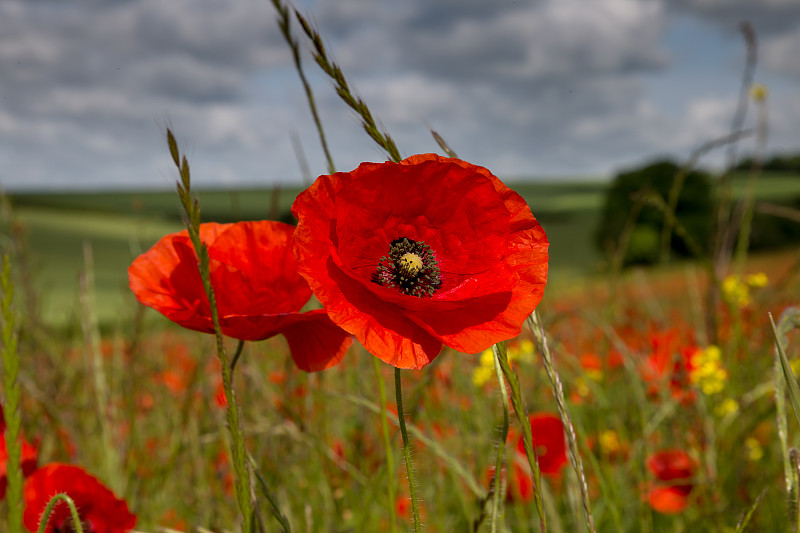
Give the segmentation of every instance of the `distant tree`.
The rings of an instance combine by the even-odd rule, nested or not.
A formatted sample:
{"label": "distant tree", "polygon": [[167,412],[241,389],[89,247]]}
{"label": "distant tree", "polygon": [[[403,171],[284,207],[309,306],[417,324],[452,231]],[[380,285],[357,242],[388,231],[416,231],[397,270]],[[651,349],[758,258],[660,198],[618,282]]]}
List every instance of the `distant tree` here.
{"label": "distant tree", "polygon": [[[608,189],[600,223],[595,234],[595,243],[598,248],[609,253],[616,253],[620,245],[621,238],[629,219],[636,214],[638,198],[644,194],[656,194],[666,201],[680,169],[676,164],[670,161],[658,161],[637,169],[618,174]],[[707,250],[712,226],[713,199],[710,176],[705,172],[693,171],[686,175],[678,198],[675,214],[678,221],[701,247]],[[623,257],[623,265],[650,264],[657,262],[660,254],[660,238],[665,219],[663,211],[650,204],[642,204],[634,221],[634,225],[627,241],[627,248]],[[684,240],[673,233],[670,242],[670,250],[681,256],[690,256],[690,251]]]}

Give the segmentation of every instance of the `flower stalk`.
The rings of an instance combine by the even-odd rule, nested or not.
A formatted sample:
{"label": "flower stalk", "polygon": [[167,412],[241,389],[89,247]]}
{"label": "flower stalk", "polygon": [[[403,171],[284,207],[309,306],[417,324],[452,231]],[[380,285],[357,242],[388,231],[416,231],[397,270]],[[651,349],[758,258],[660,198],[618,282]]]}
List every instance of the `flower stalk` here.
{"label": "flower stalk", "polygon": [[41,520],[39,524],[38,533],[45,533],[50,516],[58,503],[63,501],[69,508],[72,520],[72,523],[70,524],[76,533],[84,533],[83,525],[80,519],[80,516],[74,501],[65,493],[60,493],[53,496],[50,500],[42,515]]}
{"label": "flower stalk", "polygon": [[526,406],[523,399],[518,376],[510,365],[506,348],[503,343],[497,343],[496,348],[496,360],[507,382],[511,392],[511,402],[521,427],[524,448],[533,478],[535,503],[539,517],[540,529],[543,533],[547,531],[546,516],[543,503],[541,473],[533,444],[532,433]]}
{"label": "flower stalk", "polygon": [[396,497],[394,477],[395,473],[394,456],[391,443],[388,424],[388,412],[386,404],[386,392],[383,378],[380,371],[381,362],[377,358],[373,357],[373,366],[379,389],[381,428],[382,435],[386,456],[387,485],[390,529],[392,533],[396,532],[396,520],[395,501]]}
{"label": "flower stalk", "polygon": [[249,533],[255,531],[253,504],[250,493],[250,473],[246,460],[244,437],[239,418],[239,411],[232,383],[233,375],[232,368],[225,345],[219,319],[215,296],[210,277],[210,261],[208,249],[200,238],[200,211],[198,201],[191,196],[190,171],[188,161],[185,156],[181,157],[174,134],[168,128],[167,138],[171,156],[179,171],[181,180],[178,184],[178,192],[186,217],[186,226],[198,259],[198,266],[204,289],[209,302],[216,341],[217,352],[221,365],[223,385],[227,402],[226,419],[231,441],[232,462],[235,473],[235,490],[244,532]]}
{"label": "flower stalk", "polygon": [[536,338],[546,371],[552,387],[558,410],[566,431],[570,463],[577,476],[585,522],[588,530],[592,532],[596,531],[592,514],[586,478],[582,460],[578,448],[576,433],[568,411],[562,384],[554,365],[543,327],[537,313],[534,311],[528,319],[529,325]]}
{"label": "flower stalk", "polygon": [[406,426],[403,407],[400,369],[395,367],[394,371],[395,381],[395,387],[398,417],[398,421],[401,432],[403,444],[403,452],[406,468],[409,486],[412,509],[414,532],[419,533],[421,529],[413,468],[411,456],[411,447]]}
{"label": "flower stalk", "polygon": [[13,306],[14,294],[9,256],[4,254],[0,282],[0,310],[2,314],[2,324],[0,328],[0,344],[4,398],[4,411],[6,424],[5,435],[5,442],[7,453],[6,467],[7,489],[6,497],[8,504],[8,528],[11,533],[22,532],[22,472],[20,464],[22,449],[20,434],[21,421],[19,412],[20,394],[20,386],[17,380],[19,372],[18,337],[17,316]]}

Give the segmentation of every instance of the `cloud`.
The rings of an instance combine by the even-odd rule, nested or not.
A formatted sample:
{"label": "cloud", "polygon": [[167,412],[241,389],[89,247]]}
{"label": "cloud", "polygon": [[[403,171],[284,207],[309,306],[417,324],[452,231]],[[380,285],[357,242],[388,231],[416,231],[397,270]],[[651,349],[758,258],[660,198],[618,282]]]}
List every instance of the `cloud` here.
{"label": "cloud", "polygon": [[[763,25],[763,65],[780,80],[773,92],[775,101],[791,109],[790,91],[796,89],[798,41],[787,22],[796,11],[795,2],[760,0],[757,11],[750,8],[752,0],[600,0],[589,2],[582,0],[403,0],[302,0],[302,9],[319,28],[330,53],[404,154],[437,150],[428,128],[436,129],[461,156],[508,176],[603,173],[658,151],[683,155],[708,135],[724,134],[737,77],[721,82],[720,71],[684,71],[667,39],[677,16],[705,21],[697,27],[709,31],[687,34],[689,46],[717,46],[733,58],[742,51],[727,23],[753,12],[755,25]],[[4,72],[0,104],[0,179],[4,185],[61,184],[171,185],[170,163],[163,139],[163,125],[170,122],[189,153],[196,182],[208,184],[300,181],[289,135],[298,134],[314,174],[326,169],[305,98],[269,1],[243,0],[223,5],[215,0],[5,0],[0,3],[0,68]],[[380,160],[386,156],[362,131],[357,116],[340,101],[308,54],[308,42],[295,30],[338,168],[352,168],[363,160]],[[799,128],[781,116],[775,119],[776,139],[797,138]]]}

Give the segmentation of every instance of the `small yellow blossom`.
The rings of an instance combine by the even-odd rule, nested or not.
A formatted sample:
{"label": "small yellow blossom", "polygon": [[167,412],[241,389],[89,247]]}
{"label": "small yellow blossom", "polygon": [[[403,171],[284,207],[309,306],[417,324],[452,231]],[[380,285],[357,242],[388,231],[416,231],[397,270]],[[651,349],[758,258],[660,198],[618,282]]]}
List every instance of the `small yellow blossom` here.
{"label": "small yellow blossom", "polygon": [[621,444],[617,432],[613,430],[606,430],[601,432],[598,438],[601,449],[605,455],[610,455],[618,452],[621,448]]}
{"label": "small yellow blossom", "polygon": [[764,288],[768,283],[768,277],[764,272],[749,274],[742,279],[734,275],[730,275],[725,278],[722,283],[722,292],[726,301],[741,308],[746,308],[751,304],[750,289]]}
{"label": "small yellow blossom", "polygon": [[[479,357],[479,366],[475,370],[472,377],[472,380],[476,387],[481,387],[491,380],[494,374],[494,356],[493,349],[490,348],[483,351]],[[533,343],[530,339],[525,339],[516,344],[509,344],[507,347],[507,356],[510,363],[515,361],[530,362],[533,358]]]}
{"label": "small yellow blossom", "polygon": [[748,437],[745,441],[745,447],[747,451],[747,458],[751,461],[755,462],[760,460],[763,456],[763,449],[759,440],[753,437]]}
{"label": "small yellow blossom", "polygon": [[481,387],[483,386],[492,379],[494,375],[494,371],[493,367],[480,366],[474,370],[472,378],[473,384],[477,387]]}
{"label": "small yellow blossom", "polygon": [[796,358],[790,361],[790,366],[794,375],[798,377],[798,372],[800,372],[800,359]]}
{"label": "small yellow blossom", "polygon": [[581,398],[585,398],[590,395],[591,391],[587,385],[585,380],[580,376],[575,379],[574,388],[575,386],[575,391]]}
{"label": "small yellow blossom", "polygon": [[742,282],[737,276],[729,275],[722,281],[722,292],[726,301],[740,308],[745,308],[749,306],[751,301],[750,299],[749,288],[747,284]]}
{"label": "small yellow blossom", "polygon": [[594,368],[589,368],[584,371],[585,375],[594,381],[598,382],[602,381],[603,375],[603,370]]}
{"label": "small yellow blossom", "polygon": [[753,288],[761,288],[765,287],[768,283],[768,278],[766,274],[762,272],[746,275],[745,281],[747,285]]}
{"label": "small yellow blossom", "polygon": [[689,378],[692,383],[700,387],[703,393],[708,396],[721,392],[724,388],[728,378],[728,371],[721,366],[721,354],[720,349],[716,346],[712,345],[695,354],[692,359],[693,368],[690,372]]}
{"label": "small yellow blossom", "polygon": [[765,85],[761,84],[753,84],[750,89],[750,95],[753,100],[757,102],[762,102],[767,98],[769,91]]}
{"label": "small yellow blossom", "polygon": [[739,406],[737,401],[732,398],[727,398],[720,402],[714,409],[714,413],[717,417],[722,418],[728,415],[737,413],[739,410]]}

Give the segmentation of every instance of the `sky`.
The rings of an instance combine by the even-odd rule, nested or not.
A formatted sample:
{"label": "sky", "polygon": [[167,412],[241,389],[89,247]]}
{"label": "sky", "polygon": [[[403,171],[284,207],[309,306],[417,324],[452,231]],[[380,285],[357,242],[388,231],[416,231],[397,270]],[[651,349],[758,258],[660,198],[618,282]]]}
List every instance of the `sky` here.
{"label": "sky", "polygon": [[[758,61],[755,80],[767,86],[768,153],[800,152],[800,0],[298,0],[296,6],[319,29],[328,52],[404,155],[440,151],[429,131],[435,129],[461,158],[486,167],[505,180],[602,178],[660,156],[684,161],[699,145],[729,133],[740,88],[746,49],[738,25],[748,19],[758,35]],[[0,187],[10,190],[173,188],[177,177],[165,142],[165,128],[171,126],[190,161],[193,183],[199,187],[252,187],[301,184],[328,171],[303,90],[270,0],[0,0]],[[340,100],[309,54],[310,45],[294,27],[337,170],[349,171],[363,161],[383,161],[387,157],[361,129],[357,116]],[[700,161],[712,166],[724,163],[723,149]],[[741,143],[741,152],[753,150],[752,138]],[[752,106],[746,124],[755,123]]]}

